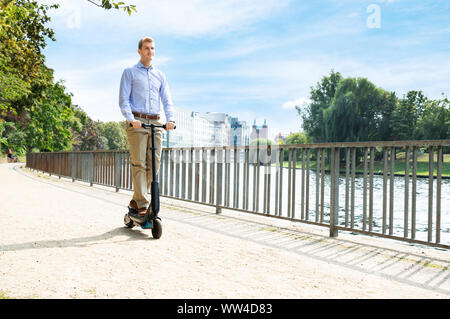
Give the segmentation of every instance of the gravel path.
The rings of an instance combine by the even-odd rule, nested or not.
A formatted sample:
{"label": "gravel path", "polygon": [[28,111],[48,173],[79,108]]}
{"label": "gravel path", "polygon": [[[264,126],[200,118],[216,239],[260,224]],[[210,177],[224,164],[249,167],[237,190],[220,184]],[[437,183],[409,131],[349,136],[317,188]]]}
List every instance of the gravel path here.
{"label": "gravel path", "polygon": [[31,171],[23,168],[23,164],[0,164],[0,194],[2,201],[0,212],[0,297],[21,298],[446,298],[450,298],[450,255],[449,251],[341,232],[338,238],[328,238],[327,229],[225,210],[221,215],[216,215],[213,208],[162,198],[163,235],[161,239],[153,240],[151,231],[138,228],[128,229],[123,226],[123,217],[132,192],[120,190],[117,194],[114,189],[98,186],[91,187],[87,184]]}

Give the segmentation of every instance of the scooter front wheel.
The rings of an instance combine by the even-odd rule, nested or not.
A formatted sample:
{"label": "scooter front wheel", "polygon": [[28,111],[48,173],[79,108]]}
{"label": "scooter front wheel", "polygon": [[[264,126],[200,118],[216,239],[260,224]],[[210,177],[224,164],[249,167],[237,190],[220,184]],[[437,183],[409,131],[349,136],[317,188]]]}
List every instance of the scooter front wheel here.
{"label": "scooter front wheel", "polygon": [[155,218],[152,222],[153,224],[152,231],[152,235],[154,239],[158,239],[161,237],[162,233],[162,224],[160,220]]}

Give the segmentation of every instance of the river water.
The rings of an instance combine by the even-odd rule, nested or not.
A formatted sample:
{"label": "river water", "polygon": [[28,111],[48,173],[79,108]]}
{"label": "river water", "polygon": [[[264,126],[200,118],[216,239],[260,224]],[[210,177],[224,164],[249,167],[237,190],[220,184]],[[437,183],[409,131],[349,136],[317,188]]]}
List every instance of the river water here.
{"label": "river water", "polygon": [[[415,239],[427,241],[428,235],[428,178],[417,178],[416,187],[416,204]],[[404,207],[405,178],[394,176],[393,204],[393,235],[403,237],[405,216]],[[440,243],[450,245],[450,179],[441,179],[441,210]],[[372,231],[382,233],[383,199],[383,176],[373,175],[373,210]],[[269,167],[259,166],[260,173],[259,186],[259,203],[258,212],[263,212],[264,202],[264,173],[270,174],[270,205],[269,214],[275,215],[275,181],[277,167]],[[357,175],[355,179],[354,228],[363,230],[363,177]],[[309,184],[309,221],[316,221],[316,172],[310,169]],[[295,218],[300,219],[302,206],[301,199],[301,193],[302,169],[295,169]],[[222,204],[225,204],[226,187],[229,186],[229,207],[234,207],[234,170],[233,163],[230,163],[230,182],[225,184],[225,164],[223,170],[222,176],[223,182]],[[345,226],[345,194],[346,186],[345,175],[341,175],[339,181],[339,225]],[[281,216],[288,217],[288,168],[282,168],[282,205]],[[329,224],[330,192],[330,175],[326,174],[324,178],[324,212],[323,221]],[[243,165],[239,167],[239,185],[237,194],[238,204],[237,208],[243,209],[244,189],[244,178]],[[251,164],[249,169],[248,204],[248,210],[253,210],[253,195],[254,191],[253,180],[254,168]],[[434,179],[433,191],[432,241],[435,241],[436,231],[436,179]],[[412,178],[409,182],[408,227],[408,237],[411,238],[411,232],[412,218],[411,214],[412,200]],[[386,215],[386,225],[389,226],[389,217],[390,203],[389,198],[390,180],[388,175]],[[369,202],[369,180],[367,176],[367,209],[366,230],[368,230]],[[209,165],[208,165],[206,181],[206,202],[209,202]],[[350,194],[349,196],[348,226],[350,224]],[[200,181],[199,197],[201,201],[202,182]],[[192,198],[195,198],[195,188],[193,184],[192,189]],[[319,215],[320,211],[320,197],[319,199]],[[390,231],[386,229],[386,235]]]}

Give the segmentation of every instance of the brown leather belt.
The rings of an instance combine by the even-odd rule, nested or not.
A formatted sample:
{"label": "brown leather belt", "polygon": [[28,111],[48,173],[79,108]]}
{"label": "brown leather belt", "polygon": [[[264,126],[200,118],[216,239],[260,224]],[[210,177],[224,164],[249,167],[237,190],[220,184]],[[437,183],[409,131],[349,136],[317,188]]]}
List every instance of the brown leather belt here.
{"label": "brown leather belt", "polygon": [[132,112],[133,115],[139,117],[147,119],[158,120],[160,119],[160,116],[157,114],[151,114],[153,115],[141,113],[136,112]]}

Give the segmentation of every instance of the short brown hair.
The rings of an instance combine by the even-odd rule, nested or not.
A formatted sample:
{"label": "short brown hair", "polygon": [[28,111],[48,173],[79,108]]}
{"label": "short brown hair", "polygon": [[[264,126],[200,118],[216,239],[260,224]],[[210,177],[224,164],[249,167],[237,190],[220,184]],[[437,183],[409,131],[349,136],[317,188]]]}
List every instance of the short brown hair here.
{"label": "short brown hair", "polygon": [[138,49],[141,49],[144,42],[148,42],[152,43],[155,41],[150,37],[145,37],[141,39],[138,43]]}

